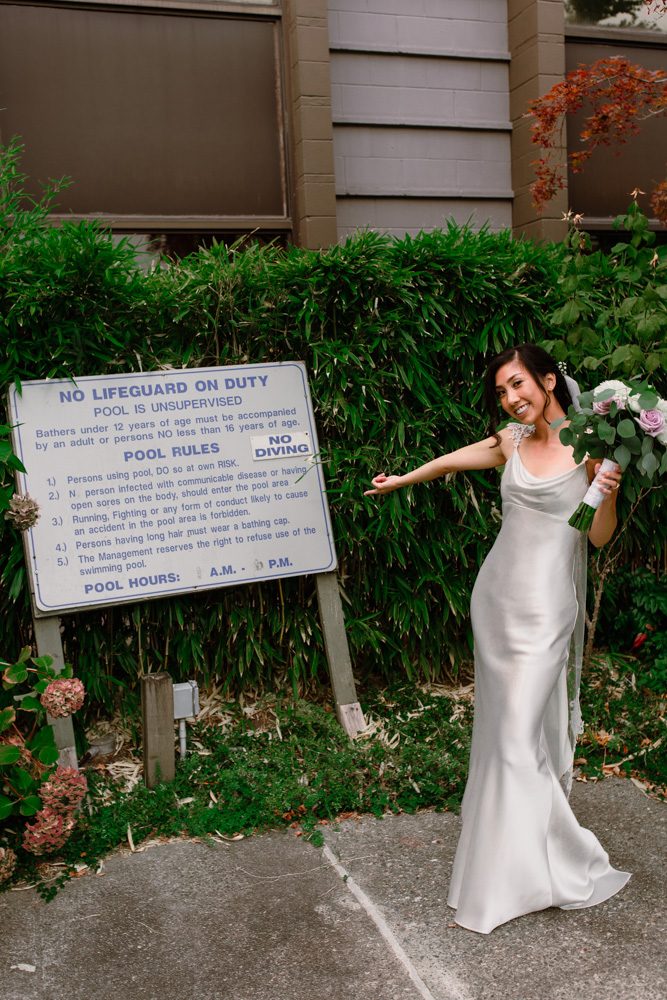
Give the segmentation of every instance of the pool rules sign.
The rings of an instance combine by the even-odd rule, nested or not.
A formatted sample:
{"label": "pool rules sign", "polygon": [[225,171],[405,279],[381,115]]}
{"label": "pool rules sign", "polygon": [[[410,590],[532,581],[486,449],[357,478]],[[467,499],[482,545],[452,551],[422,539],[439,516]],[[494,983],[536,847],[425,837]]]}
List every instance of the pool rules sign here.
{"label": "pool rules sign", "polygon": [[173,370],[27,382],[9,392],[15,451],[28,471],[18,476],[20,492],[29,492],[42,506],[41,517],[26,539],[28,566],[36,614],[45,615],[274,578],[332,571],[336,561],[312,407],[304,363],[289,362],[203,369]]}

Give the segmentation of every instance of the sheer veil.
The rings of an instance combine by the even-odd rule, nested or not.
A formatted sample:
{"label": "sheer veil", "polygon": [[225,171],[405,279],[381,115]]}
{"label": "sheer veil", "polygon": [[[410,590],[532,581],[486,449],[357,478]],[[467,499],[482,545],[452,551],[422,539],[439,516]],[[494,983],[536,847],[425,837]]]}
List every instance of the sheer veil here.
{"label": "sheer veil", "polygon": [[[579,697],[585,628],[587,565],[587,536],[579,532],[575,554],[572,579],[577,605],[577,615],[571,639],[568,659],[548,702],[544,720],[545,733],[554,765],[568,797],[571,787],[576,743],[583,730],[583,722],[581,714]],[[578,400],[580,390],[576,381],[563,372],[574,407],[581,410]]]}

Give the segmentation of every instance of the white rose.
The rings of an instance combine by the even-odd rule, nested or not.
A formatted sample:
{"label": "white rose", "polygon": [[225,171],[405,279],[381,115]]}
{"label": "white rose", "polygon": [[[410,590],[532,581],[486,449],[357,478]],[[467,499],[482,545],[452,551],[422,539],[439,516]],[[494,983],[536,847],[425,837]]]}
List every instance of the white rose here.
{"label": "white rose", "polygon": [[627,407],[629,398],[632,390],[622,382],[615,380],[608,380],[599,384],[594,391],[594,399],[607,390],[612,390],[615,398],[619,401],[619,405],[624,408]]}
{"label": "white rose", "polygon": [[667,401],[659,398],[657,403],[655,407],[657,409],[667,418]]}

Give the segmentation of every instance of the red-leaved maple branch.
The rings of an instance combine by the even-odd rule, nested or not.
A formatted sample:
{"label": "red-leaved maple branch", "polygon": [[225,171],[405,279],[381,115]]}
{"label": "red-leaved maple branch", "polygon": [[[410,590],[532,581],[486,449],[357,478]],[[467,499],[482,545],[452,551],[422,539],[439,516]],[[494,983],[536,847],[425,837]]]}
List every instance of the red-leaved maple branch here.
{"label": "red-leaved maple branch", "polygon": [[[562,144],[562,133],[566,116],[576,112],[586,105],[591,111],[580,134],[583,147],[568,155],[569,168],[579,173],[597,146],[623,145],[631,135],[638,134],[642,122],[651,117],[667,115],[667,73],[661,70],[649,71],[618,56],[600,60],[590,65],[581,65],[542,97],[530,103],[528,115],[535,119],[532,129],[532,142],[542,148],[545,155],[534,161],[536,180],[531,189],[538,212],[560,190],[564,188],[563,166],[552,162],[554,153]],[[667,178],[653,192],[651,204],[658,218],[667,226]],[[667,8],[667,0],[659,0],[659,4]]]}

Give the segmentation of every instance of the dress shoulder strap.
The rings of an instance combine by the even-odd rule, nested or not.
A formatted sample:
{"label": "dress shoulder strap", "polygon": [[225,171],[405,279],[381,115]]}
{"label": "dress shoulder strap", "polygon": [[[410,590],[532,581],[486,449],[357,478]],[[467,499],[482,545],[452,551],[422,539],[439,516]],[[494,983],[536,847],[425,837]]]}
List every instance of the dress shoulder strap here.
{"label": "dress shoulder strap", "polygon": [[512,422],[507,425],[508,429],[516,450],[523,438],[533,433],[535,429],[533,425],[526,425],[516,422]]}

